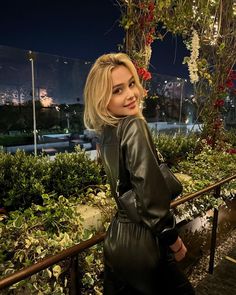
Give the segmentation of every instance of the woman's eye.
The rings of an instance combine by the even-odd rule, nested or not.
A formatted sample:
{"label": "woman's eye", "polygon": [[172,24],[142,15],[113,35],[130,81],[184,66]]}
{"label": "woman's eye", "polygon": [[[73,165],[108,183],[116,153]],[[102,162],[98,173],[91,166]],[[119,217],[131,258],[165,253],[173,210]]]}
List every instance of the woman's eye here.
{"label": "woman's eye", "polygon": [[136,84],[134,83],[136,82],[132,81],[129,86],[132,87]]}
{"label": "woman's eye", "polygon": [[114,90],[113,93],[114,94],[119,94],[123,91],[122,90],[121,88],[118,88]]}

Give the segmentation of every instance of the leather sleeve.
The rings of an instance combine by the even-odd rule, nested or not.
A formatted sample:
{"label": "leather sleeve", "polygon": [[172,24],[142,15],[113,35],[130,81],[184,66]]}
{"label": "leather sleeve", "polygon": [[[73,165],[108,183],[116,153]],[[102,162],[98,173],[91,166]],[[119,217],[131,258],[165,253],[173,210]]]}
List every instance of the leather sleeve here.
{"label": "leather sleeve", "polygon": [[127,117],[122,124],[121,139],[121,147],[122,151],[125,156],[125,165],[129,171],[131,183],[137,198],[138,210],[143,222],[168,245],[174,244],[178,236],[178,232],[175,228],[175,220],[170,211],[170,196],[168,188],[160,171],[155,149],[151,135],[146,122],[142,118],[134,117]]}

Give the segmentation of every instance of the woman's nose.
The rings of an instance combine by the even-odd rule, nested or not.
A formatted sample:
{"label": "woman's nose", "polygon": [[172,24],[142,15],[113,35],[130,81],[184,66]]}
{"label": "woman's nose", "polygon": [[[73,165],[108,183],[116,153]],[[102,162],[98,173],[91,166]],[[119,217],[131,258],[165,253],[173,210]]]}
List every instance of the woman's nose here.
{"label": "woman's nose", "polygon": [[126,98],[129,99],[133,98],[134,96],[134,94],[132,90],[130,89],[128,89],[126,94]]}

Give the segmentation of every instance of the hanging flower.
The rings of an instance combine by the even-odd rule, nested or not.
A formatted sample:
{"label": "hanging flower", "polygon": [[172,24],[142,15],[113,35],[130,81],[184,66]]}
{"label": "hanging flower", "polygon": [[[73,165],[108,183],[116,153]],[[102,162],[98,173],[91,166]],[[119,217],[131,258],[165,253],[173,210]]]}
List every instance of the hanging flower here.
{"label": "hanging flower", "polygon": [[146,37],[146,42],[145,40],[146,45],[149,45],[154,41],[152,36],[148,34]]}
{"label": "hanging flower", "polygon": [[141,68],[137,67],[137,72],[140,78],[144,80],[145,81],[150,80],[152,77],[151,73],[146,69],[145,68]]}
{"label": "hanging flower", "polygon": [[188,65],[188,67],[190,78],[191,83],[195,83],[199,81],[198,71],[197,60],[199,56],[199,49],[200,47],[199,42],[199,38],[198,34],[196,30],[193,30],[192,36],[191,49],[191,54],[189,59],[187,63]]}
{"label": "hanging flower", "polygon": [[216,99],[214,103],[214,106],[217,107],[222,107],[224,104],[224,100],[222,99]]}
{"label": "hanging flower", "polygon": [[226,81],[226,86],[229,88],[233,88],[234,86],[234,84],[232,80],[231,79]]}
{"label": "hanging flower", "polygon": [[152,77],[151,73],[148,70],[150,62],[152,49],[151,47],[153,42],[158,38],[157,30],[157,24],[159,20],[157,13],[157,0],[134,1],[130,1],[120,0],[118,1],[121,5],[121,13],[122,11],[121,26],[126,30],[126,43],[124,44],[126,53],[130,56],[132,60],[136,65],[137,71],[143,85],[146,87],[146,81],[151,79]]}
{"label": "hanging flower", "polygon": [[230,70],[229,75],[229,79],[234,80],[236,80],[236,71],[234,70]]}
{"label": "hanging flower", "polygon": [[232,70],[229,70],[228,77],[226,81],[225,85],[228,89],[232,89],[231,90],[235,88],[234,82],[236,79],[236,71]]}

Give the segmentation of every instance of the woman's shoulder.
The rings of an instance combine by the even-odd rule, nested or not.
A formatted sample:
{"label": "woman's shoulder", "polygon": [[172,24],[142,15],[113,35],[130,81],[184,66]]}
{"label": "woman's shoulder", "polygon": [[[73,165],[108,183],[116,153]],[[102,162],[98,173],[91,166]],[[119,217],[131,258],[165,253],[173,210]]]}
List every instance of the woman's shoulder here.
{"label": "woman's shoulder", "polygon": [[121,119],[121,124],[123,127],[122,129],[128,126],[132,125],[136,126],[134,125],[145,125],[147,124],[145,119],[143,118],[145,117],[134,115],[129,115],[131,116],[127,116]]}
{"label": "woman's shoulder", "polygon": [[143,117],[139,116],[128,116],[124,118],[123,118],[121,122],[120,121],[120,126],[118,126],[118,130],[117,131],[118,137],[120,137],[123,139],[130,140],[130,138],[135,138],[139,137],[141,138],[146,137],[149,132],[146,120]]}

